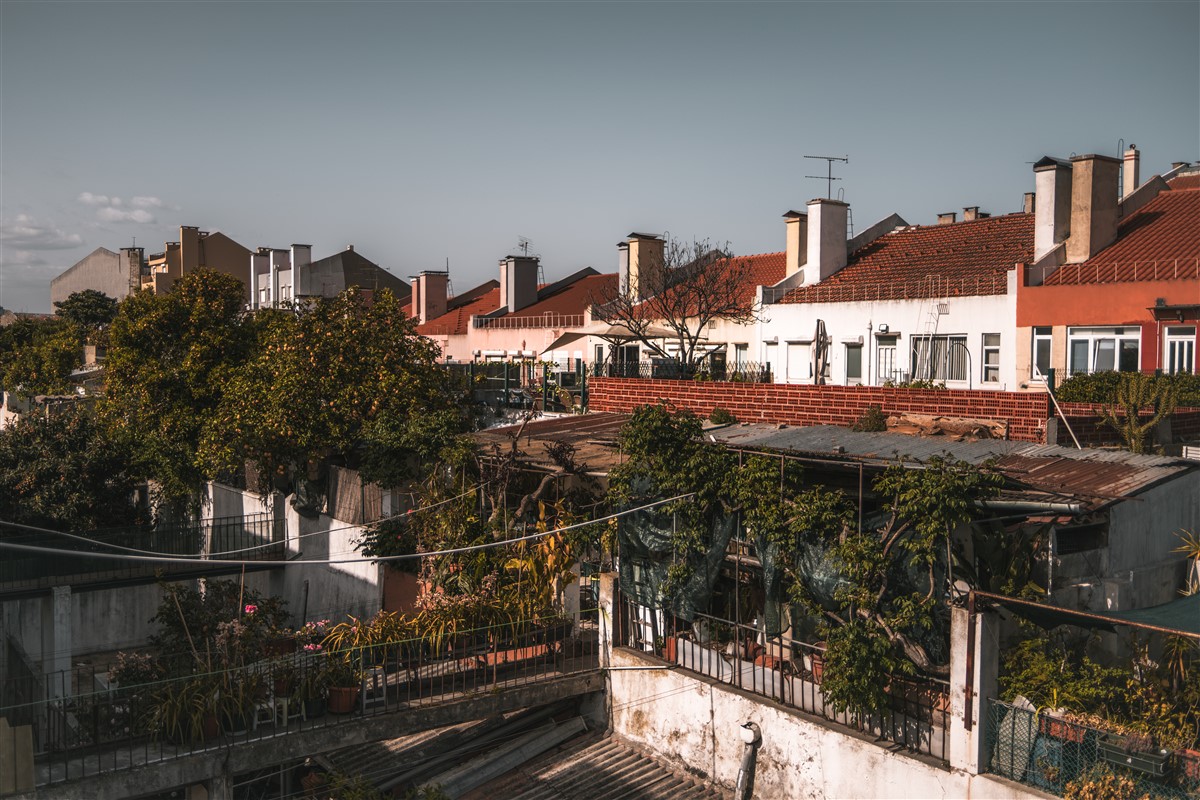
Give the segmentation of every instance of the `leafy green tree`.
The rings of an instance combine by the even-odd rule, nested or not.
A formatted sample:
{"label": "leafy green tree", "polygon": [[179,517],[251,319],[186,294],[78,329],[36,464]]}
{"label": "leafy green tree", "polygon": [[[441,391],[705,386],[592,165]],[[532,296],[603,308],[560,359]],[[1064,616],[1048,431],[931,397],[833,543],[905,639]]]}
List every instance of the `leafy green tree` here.
{"label": "leafy green tree", "polygon": [[[25,396],[44,394],[64,394],[71,389],[70,374],[82,362],[83,331],[73,323],[57,320],[48,320],[14,333],[12,340],[13,348],[6,352],[0,351],[0,386]],[[17,337],[27,335],[23,340]]]}
{"label": "leafy green tree", "polygon": [[75,404],[49,415],[39,414],[24,415],[17,424],[0,431],[0,506],[5,520],[44,527],[84,530],[130,524],[135,521],[134,491],[139,484],[128,451],[112,439],[87,408]]}
{"label": "leafy green tree", "polygon": [[56,315],[73,323],[88,333],[93,334],[112,322],[118,312],[118,301],[100,291],[90,289],[73,293],[64,301],[55,301]]}
{"label": "leafy green tree", "polygon": [[179,511],[194,508],[198,502],[200,485],[206,476],[197,453],[201,440],[236,373],[247,358],[252,341],[242,315],[244,286],[236,278],[207,269],[185,275],[168,294],[137,293],[124,300],[110,327],[106,374],[106,393],[101,412],[117,434],[128,442],[144,475],[154,480],[160,500]]}
{"label": "leafy green tree", "polygon": [[372,302],[354,288],[334,298],[321,299],[289,309],[260,312],[254,321],[254,356],[230,374],[227,388],[203,438],[202,457],[211,472],[237,468],[245,461],[256,463],[264,480],[304,476],[325,460],[338,459],[359,469],[364,479],[392,487],[413,476],[416,463],[435,461],[466,427],[462,389],[437,362],[438,349],[432,342],[416,334],[414,323],[406,317],[398,300],[386,289],[375,294]]}

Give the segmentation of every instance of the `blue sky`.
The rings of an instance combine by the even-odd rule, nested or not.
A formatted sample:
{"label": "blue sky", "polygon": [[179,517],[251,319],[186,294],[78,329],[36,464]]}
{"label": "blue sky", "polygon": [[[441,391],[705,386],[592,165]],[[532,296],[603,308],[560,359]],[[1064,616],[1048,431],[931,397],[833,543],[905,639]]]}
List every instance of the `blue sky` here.
{"label": "blue sky", "polygon": [[570,3],[2,2],[0,6],[0,305],[19,310],[49,310],[49,279],[95,248],[140,244],[155,252],[185,224],[224,232],[248,247],[310,243],[320,258],[353,243],[359,252],[404,277],[449,263],[457,292],[497,275],[496,262],[527,236],[551,280],[584,266],[615,270],[617,242],[633,229],[726,241],[739,255],[783,249],[783,213],[825,193],[824,163],[804,160],[805,154],[850,156],[835,169],[858,230],[896,210],[911,223],[932,223],[937,213],[977,205],[996,214],[1019,210],[1022,193],[1033,189],[1029,163],[1044,154],[1117,153],[1119,140],[1141,147],[1143,177],[1200,156],[1200,2]]}

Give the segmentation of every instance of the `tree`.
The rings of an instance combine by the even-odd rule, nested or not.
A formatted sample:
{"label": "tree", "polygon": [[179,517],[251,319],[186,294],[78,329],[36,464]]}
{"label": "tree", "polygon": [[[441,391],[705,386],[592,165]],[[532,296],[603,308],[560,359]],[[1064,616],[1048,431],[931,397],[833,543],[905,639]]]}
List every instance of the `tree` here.
{"label": "tree", "polygon": [[[1146,436],[1174,412],[1179,394],[1177,387],[1169,381],[1160,380],[1151,375],[1138,372],[1121,372],[1111,404],[1106,402],[1102,409],[1103,422],[1116,430],[1121,436],[1127,448],[1134,453],[1144,453]],[[1153,406],[1153,412],[1150,417],[1143,420],[1141,410],[1147,406]]]}
{"label": "tree", "polygon": [[393,487],[412,475],[415,462],[432,462],[444,448],[451,447],[466,424],[462,391],[451,374],[437,364],[438,347],[415,332],[415,325],[389,290],[378,291],[370,301],[354,287],[333,298],[323,298],[291,308],[258,312],[253,322],[254,355],[229,373],[227,386],[202,439],[203,464],[213,474],[253,461],[265,481],[313,478],[320,465],[332,459],[357,467],[365,480]]}
{"label": "tree", "polygon": [[[721,321],[737,324],[749,324],[758,320],[760,313],[755,303],[749,259],[733,257],[727,250],[713,247],[708,240],[688,243],[670,238],[665,244],[662,257],[644,256],[639,268],[639,286],[617,287],[592,298],[594,319],[628,328],[634,339],[658,356],[678,361],[684,374],[693,373],[706,354],[701,347],[710,325]],[[656,327],[670,331],[669,338],[654,335]],[[673,353],[659,342],[664,338],[676,346]]]}
{"label": "tree", "polygon": [[0,430],[0,506],[7,521],[46,527],[82,530],[131,524],[136,518],[134,492],[139,483],[128,451],[110,437],[90,410],[80,405],[73,405],[49,415],[27,414],[15,425]]}
{"label": "tree", "polygon": [[70,390],[70,374],[82,362],[83,331],[79,326],[65,319],[52,318],[43,320],[22,320],[0,330],[0,386],[25,396],[41,394],[62,394]]}
{"label": "tree", "polygon": [[194,510],[199,502],[201,482],[207,477],[198,457],[199,444],[238,369],[248,356],[251,340],[242,313],[244,288],[237,278],[210,270],[200,270],[183,276],[166,295],[139,292],[123,300],[109,330],[105,396],[100,409],[104,418],[129,445],[144,476],[154,480],[159,500],[177,511]]}
{"label": "tree", "polygon": [[65,300],[55,302],[56,314],[60,317],[74,323],[90,334],[94,334],[110,323],[116,316],[118,309],[118,301],[100,291],[89,289],[73,293]]}

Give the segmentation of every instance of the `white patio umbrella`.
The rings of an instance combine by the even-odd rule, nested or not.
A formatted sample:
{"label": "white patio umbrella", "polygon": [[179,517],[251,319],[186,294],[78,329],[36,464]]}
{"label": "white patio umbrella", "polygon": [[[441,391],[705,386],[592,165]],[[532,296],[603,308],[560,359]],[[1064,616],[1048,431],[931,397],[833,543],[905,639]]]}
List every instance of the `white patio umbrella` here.
{"label": "white patio umbrella", "polygon": [[625,325],[615,324],[597,320],[561,335],[543,349],[542,354],[553,350],[560,349],[566,345],[579,339],[593,336],[613,343],[643,338],[656,339],[674,337],[674,333],[667,329],[651,326],[645,329],[640,336]]}
{"label": "white patio umbrella", "polygon": [[818,319],[811,352],[812,356],[813,379],[815,385],[825,385],[825,374],[828,368],[829,360],[829,349],[830,341],[826,331],[824,320]]}

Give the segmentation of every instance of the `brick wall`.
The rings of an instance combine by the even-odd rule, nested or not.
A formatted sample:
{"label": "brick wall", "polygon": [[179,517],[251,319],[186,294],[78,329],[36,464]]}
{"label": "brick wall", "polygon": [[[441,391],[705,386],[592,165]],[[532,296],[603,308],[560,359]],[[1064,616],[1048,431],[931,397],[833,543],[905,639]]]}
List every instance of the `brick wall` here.
{"label": "brick wall", "polygon": [[[1082,445],[1087,446],[1122,445],[1122,439],[1115,429],[1102,423],[1102,409],[1100,404],[1086,403],[1061,403],[1062,409],[1067,418],[1071,428]],[[1191,442],[1200,441],[1200,408],[1177,408],[1171,416],[1171,433],[1174,442]],[[1058,425],[1058,445],[1073,446],[1071,437],[1065,426]],[[1142,413],[1148,415],[1153,412],[1148,406]]]}
{"label": "brick wall", "polygon": [[1048,395],[1040,392],[1023,393],[991,391],[924,390],[876,387],[857,387],[602,378],[589,380],[589,408],[595,411],[626,412],[637,406],[665,400],[706,417],[719,405],[744,422],[784,423],[802,426],[827,424],[850,426],[872,405],[879,405],[885,414],[914,413],[1003,420],[1007,422],[1009,439],[1044,443],[1049,409]]}

